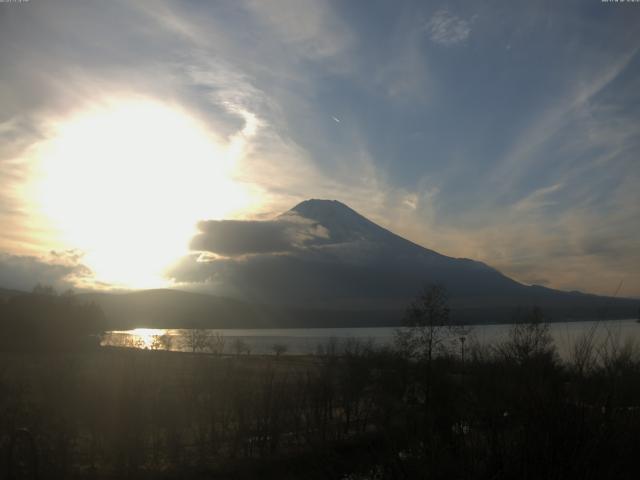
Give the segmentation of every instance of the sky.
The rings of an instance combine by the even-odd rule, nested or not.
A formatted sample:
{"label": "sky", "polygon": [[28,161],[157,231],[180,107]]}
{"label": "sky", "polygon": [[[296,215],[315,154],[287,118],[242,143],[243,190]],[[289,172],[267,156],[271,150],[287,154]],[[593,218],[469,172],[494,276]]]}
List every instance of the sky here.
{"label": "sky", "polygon": [[171,284],[165,269],[188,252],[200,221],[269,219],[308,198],[337,199],[386,228],[444,255],[481,260],[524,284],[640,298],[640,3],[581,1],[478,2],[274,0],[200,1],[107,1],[25,0],[0,5],[0,287],[29,288],[39,281],[62,288],[143,288]]}

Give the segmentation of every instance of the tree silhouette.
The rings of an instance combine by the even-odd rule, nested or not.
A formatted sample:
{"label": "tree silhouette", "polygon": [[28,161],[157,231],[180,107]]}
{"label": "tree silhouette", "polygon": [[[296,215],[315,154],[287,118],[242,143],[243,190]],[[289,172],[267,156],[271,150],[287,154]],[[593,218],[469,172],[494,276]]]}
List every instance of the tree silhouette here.
{"label": "tree silhouette", "polygon": [[286,344],[280,343],[275,343],[272,347],[272,349],[276,357],[280,357],[282,355],[287,352],[288,348]]}
{"label": "tree silhouette", "polygon": [[95,347],[99,345],[100,335],[106,328],[106,320],[101,309],[93,303],[82,303],[69,291],[60,295],[50,286],[37,285],[30,294],[15,295],[0,305],[0,348],[7,350],[72,350]]}
{"label": "tree silhouette", "polygon": [[190,329],[185,331],[183,335],[183,345],[193,353],[200,352],[209,349],[212,341],[212,334],[208,330],[204,329]]}
{"label": "tree silhouette", "polygon": [[453,335],[455,327],[451,321],[448,303],[448,295],[445,287],[441,285],[431,285],[424,288],[420,295],[409,305],[405,315],[402,328],[396,331],[396,344],[405,355],[431,362],[436,351],[442,347],[445,341]]}

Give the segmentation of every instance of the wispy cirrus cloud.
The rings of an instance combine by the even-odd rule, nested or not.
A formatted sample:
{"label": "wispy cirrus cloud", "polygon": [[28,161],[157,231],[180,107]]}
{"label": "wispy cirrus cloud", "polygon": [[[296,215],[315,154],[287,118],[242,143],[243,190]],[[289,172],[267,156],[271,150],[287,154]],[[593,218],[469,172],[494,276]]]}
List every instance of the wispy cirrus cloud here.
{"label": "wispy cirrus cloud", "polygon": [[471,22],[463,19],[453,14],[444,8],[435,12],[426,24],[425,28],[433,42],[445,46],[453,46],[467,40],[471,32]]}

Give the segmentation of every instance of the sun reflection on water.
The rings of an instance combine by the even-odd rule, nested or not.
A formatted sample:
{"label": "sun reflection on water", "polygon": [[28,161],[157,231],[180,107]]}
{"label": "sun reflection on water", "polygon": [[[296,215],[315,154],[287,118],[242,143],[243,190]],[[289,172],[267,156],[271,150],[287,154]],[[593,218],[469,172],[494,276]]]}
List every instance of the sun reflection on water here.
{"label": "sun reflection on water", "polygon": [[137,328],[132,330],[108,332],[102,342],[102,346],[114,346],[143,349],[158,350],[171,350],[173,337],[169,330],[165,329]]}
{"label": "sun reflection on water", "polygon": [[159,343],[161,337],[167,333],[167,330],[163,329],[137,328],[129,332],[131,339],[139,348],[154,349],[160,348]]}

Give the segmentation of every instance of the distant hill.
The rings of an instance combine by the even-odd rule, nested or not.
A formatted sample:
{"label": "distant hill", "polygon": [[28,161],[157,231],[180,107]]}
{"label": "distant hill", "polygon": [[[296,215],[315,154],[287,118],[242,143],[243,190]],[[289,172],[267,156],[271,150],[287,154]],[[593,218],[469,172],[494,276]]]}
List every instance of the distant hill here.
{"label": "distant hill", "polygon": [[330,310],[254,304],[217,296],[166,289],[158,289],[124,293],[89,293],[77,295],[81,300],[95,303],[101,307],[113,329],[129,329],[141,327],[152,328],[276,328],[315,327],[351,327],[398,324],[400,317],[396,310],[368,311]]}
{"label": "distant hill", "polygon": [[14,289],[10,289],[0,288],[0,300],[5,300],[14,296],[25,293]]}

